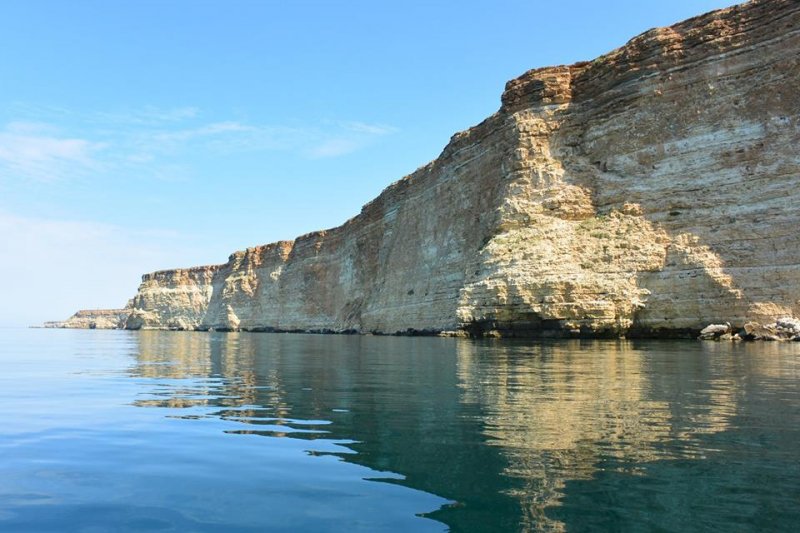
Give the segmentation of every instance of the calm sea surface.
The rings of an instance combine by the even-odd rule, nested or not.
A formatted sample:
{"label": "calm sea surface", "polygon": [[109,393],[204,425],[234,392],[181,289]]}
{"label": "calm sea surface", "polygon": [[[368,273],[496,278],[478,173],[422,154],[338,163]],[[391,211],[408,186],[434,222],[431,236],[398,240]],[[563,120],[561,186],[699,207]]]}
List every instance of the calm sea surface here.
{"label": "calm sea surface", "polygon": [[0,329],[0,531],[68,532],[133,531],[597,531],[797,531],[800,526],[800,344],[601,341],[520,342],[425,338],[181,332],[149,332]]}

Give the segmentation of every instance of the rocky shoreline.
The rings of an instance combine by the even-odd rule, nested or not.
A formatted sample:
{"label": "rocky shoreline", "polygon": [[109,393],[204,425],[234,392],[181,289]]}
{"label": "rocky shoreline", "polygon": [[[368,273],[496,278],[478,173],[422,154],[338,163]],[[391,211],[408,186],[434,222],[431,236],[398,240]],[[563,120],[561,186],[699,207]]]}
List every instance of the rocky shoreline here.
{"label": "rocky shoreline", "polygon": [[728,341],[791,341],[800,342],[800,320],[790,317],[783,317],[773,323],[764,325],[753,322],[749,322],[740,328],[733,327],[730,323],[709,325],[700,332],[699,340]]}
{"label": "rocky shoreline", "polygon": [[[524,332],[505,332],[489,329],[470,330],[469,328],[448,331],[444,330],[409,330],[390,333],[374,332],[361,332],[357,330],[284,330],[272,328],[240,328],[232,329],[164,327],[129,328],[126,323],[131,313],[130,307],[116,310],[81,310],[65,321],[48,321],[39,327],[51,329],[133,329],[183,331],[218,331],[225,332],[238,331],[258,333],[298,333],[356,335],[360,334],[402,336],[427,336],[483,338],[548,338],[552,339],[565,338],[601,338],[596,332],[590,331],[539,330]],[[792,317],[784,317],[772,323],[764,324],[749,322],[740,327],[736,327],[730,324],[711,324],[700,330],[676,330],[646,331],[628,330],[625,335],[611,334],[604,336],[609,338],[694,339],[708,341],[789,341],[800,342],[800,320]]]}

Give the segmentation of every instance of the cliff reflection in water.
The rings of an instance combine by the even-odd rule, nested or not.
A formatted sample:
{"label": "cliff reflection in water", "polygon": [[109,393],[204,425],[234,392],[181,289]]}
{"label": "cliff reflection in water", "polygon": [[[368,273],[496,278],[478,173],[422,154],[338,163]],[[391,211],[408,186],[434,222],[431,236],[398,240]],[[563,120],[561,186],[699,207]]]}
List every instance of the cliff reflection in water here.
{"label": "cliff reflection in water", "polygon": [[[519,482],[508,493],[519,501],[525,524],[532,528],[560,529],[563,524],[546,518],[545,509],[558,505],[567,480],[590,479],[606,460],[617,459],[630,474],[636,474],[637,464],[680,456],[702,456],[695,435],[726,430],[729,417],[735,412],[735,395],[730,382],[710,380],[698,385],[704,389],[689,392],[703,397],[703,406],[688,417],[682,416],[673,401],[687,391],[663,390],[645,366],[655,362],[647,360],[647,353],[637,349],[629,342],[572,342],[538,346],[484,347],[473,344],[459,344],[459,374],[464,392],[462,401],[481,404],[484,414],[485,433],[489,445],[498,447],[508,463],[503,474]],[[493,355],[486,357],[487,348]]]}
{"label": "cliff reflection in water", "polygon": [[[130,375],[152,380],[151,390],[134,402],[143,407],[185,408],[185,418],[216,417],[236,424],[226,432],[326,440],[343,446],[337,454],[347,461],[405,476],[390,481],[435,494],[456,502],[428,515],[458,530],[567,530],[575,516],[558,508],[570,500],[572,487],[613,473],[630,479],[647,477],[651,466],[661,461],[703,461],[721,450],[711,437],[731,431],[751,390],[783,390],[799,376],[795,346],[760,345],[756,348],[689,343],[637,343],[622,341],[577,341],[546,343],[479,342],[457,339],[228,333],[220,334],[141,331],[139,353]],[[668,525],[669,517],[653,515],[655,524]],[[311,453],[331,449],[309,443]]]}

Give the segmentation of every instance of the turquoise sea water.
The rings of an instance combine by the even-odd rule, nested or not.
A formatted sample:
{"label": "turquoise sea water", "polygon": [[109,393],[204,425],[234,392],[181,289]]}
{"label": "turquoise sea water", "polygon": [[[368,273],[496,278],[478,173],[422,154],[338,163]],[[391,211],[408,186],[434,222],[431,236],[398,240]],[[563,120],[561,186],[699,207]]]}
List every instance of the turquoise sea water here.
{"label": "turquoise sea water", "polygon": [[461,339],[185,332],[150,332],[0,329],[0,531],[537,531],[792,531],[800,526],[800,344],[607,341],[474,341]]}

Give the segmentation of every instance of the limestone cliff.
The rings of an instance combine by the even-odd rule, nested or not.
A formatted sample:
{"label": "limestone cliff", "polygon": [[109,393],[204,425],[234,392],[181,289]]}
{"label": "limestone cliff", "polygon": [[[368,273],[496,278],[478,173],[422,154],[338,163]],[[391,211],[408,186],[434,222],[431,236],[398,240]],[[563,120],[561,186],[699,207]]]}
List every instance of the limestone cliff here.
{"label": "limestone cliff", "polygon": [[757,0],[644,33],[620,48],[591,62],[533,70],[507,83],[500,110],[480,124],[453,137],[438,159],[395,183],[341,227],[234,253],[224,265],[165,271],[145,275],[126,323],[129,328],[359,331],[380,333],[462,331],[508,335],[694,334],[711,321],[735,324],[800,315],[800,65],[800,3],[794,0]]}

